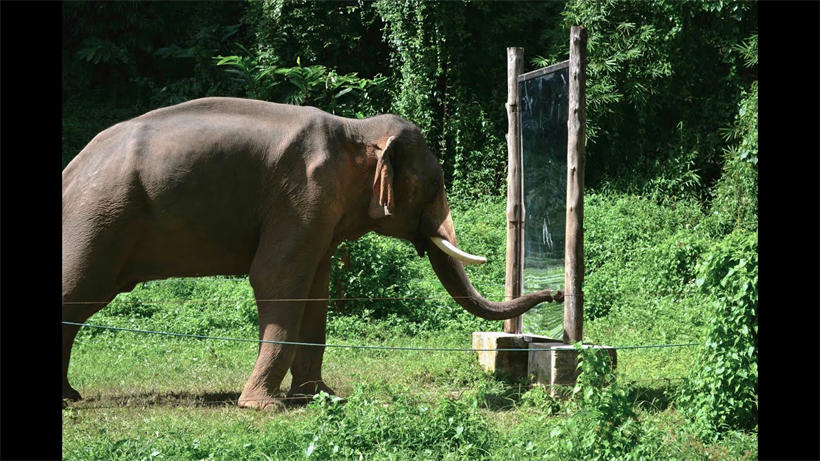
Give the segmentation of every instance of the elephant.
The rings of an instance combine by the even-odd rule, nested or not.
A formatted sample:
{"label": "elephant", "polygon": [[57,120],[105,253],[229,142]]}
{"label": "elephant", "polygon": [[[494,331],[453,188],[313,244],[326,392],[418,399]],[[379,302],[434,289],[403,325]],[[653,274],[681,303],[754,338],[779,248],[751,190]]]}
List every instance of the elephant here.
{"label": "elephant", "polygon": [[[260,340],[325,344],[331,258],[338,245],[372,231],[411,242],[420,257],[427,255],[435,273],[450,296],[468,311],[482,318],[500,320],[514,317],[543,302],[562,302],[562,292],[539,291],[500,303],[484,299],[470,283],[463,266],[484,261],[459,249],[446,195],[442,169],[417,125],[391,113],[358,120],[332,115],[317,108],[230,97],[208,97],[157,109],[107,128],[94,137],[62,171],[62,321],[83,323],[120,293],[132,290],[137,283],[164,278],[216,275],[247,275],[257,303]],[[286,399],[306,400],[321,391],[333,394],[321,374],[324,348],[261,342],[253,370],[238,399],[238,406],[262,409],[282,408]],[[68,400],[80,400],[80,394],[69,384],[68,373],[72,345],[79,326],[62,323],[62,396]],[[293,384],[283,400],[279,385],[290,370]]]}

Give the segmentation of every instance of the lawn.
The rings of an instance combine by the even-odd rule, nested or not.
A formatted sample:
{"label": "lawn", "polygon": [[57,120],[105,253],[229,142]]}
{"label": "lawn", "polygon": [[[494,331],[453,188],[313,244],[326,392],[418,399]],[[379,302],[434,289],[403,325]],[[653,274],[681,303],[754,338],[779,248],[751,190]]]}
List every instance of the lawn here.
{"label": "lawn", "polygon": [[[257,347],[255,343],[183,338],[118,331],[86,331],[77,338],[69,377],[85,399],[63,409],[63,459],[537,459],[549,459],[575,451],[560,443],[578,441],[584,433],[577,409],[569,402],[553,401],[542,389],[484,374],[472,352],[399,351],[328,348],[325,355],[324,378],[347,403],[321,399],[311,405],[274,413],[237,408],[236,401],[253,365]],[[687,348],[619,351],[618,379],[641,433],[627,457],[682,459],[755,459],[757,433],[731,433],[720,442],[704,443],[688,432],[672,401],[676,390],[682,376],[691,360]],[[329,336],[328,344],[352,344],[365,340],[371,345],[470,348],[470,331],[457,328],[410,336],[377,321],[360,327],[380,331],[365,338]],[[118,301],[90,319],[88,323],[129,325],[136,328],[161,329],[157,319],[177,318],[178,331],[189,331],[197,313],[172,302],[152,308],[150,316],[124,316]],[[136,294],[152,290],[167,296],[184,284],[174,280],[149,284]],[[253,329],[245,322],[235,328],[211,329],[221,336],[254,337]],[[243,280],[214,279],[212,285],[243,287]],[[589,330],[602,336],[608,327],[592,323]],[[220,311],[214,308],[202,310],[205,318]],[[226,308],[227,317],[238,315]],[[287,377],[282,390],[290,385]]]}

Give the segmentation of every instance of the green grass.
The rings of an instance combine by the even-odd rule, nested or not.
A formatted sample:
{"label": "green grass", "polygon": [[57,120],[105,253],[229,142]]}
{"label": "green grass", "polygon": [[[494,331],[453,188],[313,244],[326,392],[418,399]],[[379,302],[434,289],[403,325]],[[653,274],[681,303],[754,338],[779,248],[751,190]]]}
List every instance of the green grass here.
{"label": "green grass", "polygon": [[[85,398],[63,410],[63,458],[69,459],[360,459],[429,459],[549,459],[557,438],[550,433],[571,421],[568,408],[532,391],[525,384],[506,381],[483,373],[473,353],[388,351],[328,348],[325,355],[324,378],[348,403],[338,408],[329,403],[271,413],[236,408],[235,403],[255,360],[256,344],[192,339],[123,332],[85,333],[78,338],[69,377]],[[686,350],[620,351],[619,382],[633,382],[629,395],[644,433],[640,442],[665,459],[755,459],[757,433],[734,433],[719,443],[706,444],[680,430],[684,426],[671,401],[679,381],[662,379],[682,372],[689,364]],[[382,331],[383,340],[368,338],[368,342],[392,346],[471,347],[469,331],[454,328],[411,337]],[[156,282],[140,289],[168,295],[179,289],[180,281]],[[195,312],[180,311],[179,303],[169,303],[149,317],[192,316]],[[102,311],[88,322],[106,323],[118,316]],[[238,325],[225,336],[248,337],[247,325]],[[348,337],[330,336],[329,344],[355,343]],[[241,284],[241,280],[214,279],[210,285]],[[207,279],[189,281],[194,293]],[[179,325],[196,324],[192,319],[177,317]],[[374,322],[371,328],[389,328]],[[290,385],[287,377],[281,388],[285,389]],[[144,318],[133,320],[137,327]]]}

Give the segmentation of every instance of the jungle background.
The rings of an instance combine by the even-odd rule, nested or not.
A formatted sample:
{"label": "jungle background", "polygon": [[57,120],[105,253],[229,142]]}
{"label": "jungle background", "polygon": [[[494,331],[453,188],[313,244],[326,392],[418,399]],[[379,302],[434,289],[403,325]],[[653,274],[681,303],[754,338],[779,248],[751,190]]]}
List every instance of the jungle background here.
{"label": "jungle background", "polygon": [[[253,362],[255,347],[84,329],[78,337],[72,362],[72,380],[87,400],[63,410],[63,456],[67,459],[361,459],[751,459],[757,457],[758,272],[757,267],[758,168],[757,3],[713,0],[699,2],[606,0],[537,2],[429,2],[417,0],[336,2],[266,0],[245,2],[67,2],[62,5],[62,167],[102,129],[152,109],[204,96],[234,96],[313,106],[350,118],[393,112],[418,124],[441,163],[461,247],[489,258],[487,266],[468,268],[473,283],[489,299],[504,297],[506,166],[506,47],[524,47],[527,71],[568,59],[570,25],[583,25],[588,29],[586,198],[585,205],[585,340],[614,345],[697,343],[697,347],[620,351],[615,373],[593,355],[584,359],[582,377],[570,400],[553,400],[543,389],[482,374],[472,355],[444,356],[429,363],[420,355],[332,350],[326,354],[325,378],[348,402],[325,398],[283,415],[261,415],[231,407]],[[468,347],[472,331],[501,330],[502,324],[472,317],[447,297],[428,264],[406,243],[371,235],[346,243],[335,259],[330,295],[337,298],[426,298],[417,300],[333,301],[330,306],[327,342]],[[88,323],[215,336],[256,338],[256,311],[246,277],[214,277],[149,282],[121,295]],[[545,327],[555,327],[554,311],[542,309]]]}

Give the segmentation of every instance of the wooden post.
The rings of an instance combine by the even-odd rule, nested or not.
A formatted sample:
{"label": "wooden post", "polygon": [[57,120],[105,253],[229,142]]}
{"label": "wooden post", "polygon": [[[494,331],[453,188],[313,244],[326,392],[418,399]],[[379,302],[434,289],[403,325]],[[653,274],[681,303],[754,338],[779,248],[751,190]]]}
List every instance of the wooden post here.
{"label": "wooden post", "polygon": [[572,26],[570,36],[568,141],[567,154],[567,183],[565,260],[564,343],[574,343],[582,340],[583,322],[583,288],[584,270],[583,247],[583,197],[585,162],[585,123],[586,119],[585,96],[585,81],[587,32],[585,28],[578,26]]}
{"label": "wooden post", "polygon": [[[506,105],[508,120],[507,144],[508,148],[508,177],[507,184],[508,188],[506,213],[508,221],[506,255],[505,300],[521,297],[523,290],[523,257],[524,249],[523,234],[525,215],[523,199],[523,186],[521,136],[519,105],[518,77],[523,71],[523,48],[517,47],[508,47],[507,54],[508,98]],[[505,321],[504,328],[505,333],[522,334],[522,318],[519,316]]]}

